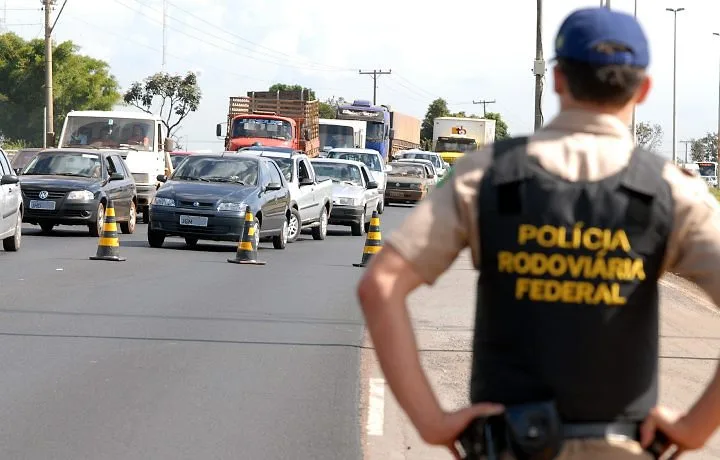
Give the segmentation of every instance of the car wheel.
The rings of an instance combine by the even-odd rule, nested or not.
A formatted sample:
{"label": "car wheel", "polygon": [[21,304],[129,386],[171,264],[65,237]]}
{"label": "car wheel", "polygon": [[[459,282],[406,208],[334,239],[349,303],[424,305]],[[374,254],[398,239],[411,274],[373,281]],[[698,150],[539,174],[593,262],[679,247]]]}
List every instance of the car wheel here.
{"label": "car wheel", "polygon": [[14,235],[3,240],[3,247],[5,251],[9,251],[14,252],[19,250],[21,245],[22,221],[22,214],[18,209],[18,215]]}
{"label": "car wheel", "polygon": [[385,205],[384,196],[380,196],[380,201],[379,199],[377,208],[378,214],[383,214]]}
{"label": "car wheel", "polygon": [[285,219],[280,233],[279,235],[273,237],[273,247],[276,249],[285,249],[287,245],[288,241],[288,232],[289,230],[288,219]]}
{"label": "car wheel", "polygon": [[137,219],[137,211],[135,202],[133,201],[131,204],[129,214],[129,221],[120,223],[121,230],[123,234],[132,234],[135,232]]}
{"label": "car wheel", "polygon": [[290,212],[291,212],[290,220],[288,226],[288,242],[290,243],[295,242],[298,238],[301,232],[302,226],[302,222],[301,217],[299,211],[293,208]]}
{"label": "car wheel", "polygon": [[166,235],[162,232],[157,231],[149,229],[148,228],[147,237],[149,245],[153,248],[161,248],[164,242]]}
{"label": "car wheel", "polygon": [[365,233],[366,212],[364,208],[358,222],[351,224],[351,234],[354,236],[361,236]]}
{"label": "car wheel", "polygon": [[149,205],[148,207],[144,207],[142,211],[143,217],[143,223],[145,224],[149,224],[150,222],[150,218]]}
{"label": "car wheel", "polygon": [[97,237],[101,235],[103,229],[105,217],[105,207],[101,201],[98,206],[96,222],[90,225],[89,224],[89,228],[91,236]]}
{"label": "car wheel", "polygon": [[312,228],[312,233],[313,239],[318,240],[322,240],[326,239],[327,233],[328,221],[327,208],[323,207],[320,214],[319,223],[317,227]]}
{"label": "car wheel", "polygon": [[192,237],[185,237],[185,242],[187,247],[194,248],[197,244],[199,240],[198,238]]}

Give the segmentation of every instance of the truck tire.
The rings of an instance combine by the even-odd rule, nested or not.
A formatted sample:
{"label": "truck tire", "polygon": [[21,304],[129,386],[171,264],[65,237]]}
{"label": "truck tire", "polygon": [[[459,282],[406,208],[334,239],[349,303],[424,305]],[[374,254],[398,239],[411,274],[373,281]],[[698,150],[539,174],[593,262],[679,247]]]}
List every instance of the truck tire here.
{"label": "truck tire", "polygon": [[288,225],[288,243],[292,243],[296,241],[301,234],[302,226],[302,222],[301,217],[299,211],[294,208],[290,210],[291,215],[290,217],[290,221]]}
{"label": "truck tire", "polygon": [[317,227],[312,228],[312,236],[314,240],[325,240],[327,235],[328,217],[327,213],[327,209],[323,206],[320,214],[319,223]]}

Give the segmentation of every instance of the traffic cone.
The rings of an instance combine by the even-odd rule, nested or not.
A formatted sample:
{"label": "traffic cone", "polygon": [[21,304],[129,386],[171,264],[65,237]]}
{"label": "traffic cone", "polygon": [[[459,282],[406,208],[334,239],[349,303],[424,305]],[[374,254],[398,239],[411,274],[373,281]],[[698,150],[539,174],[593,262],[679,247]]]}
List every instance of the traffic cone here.
{"label": "traffic cone", "polygon": [[125,261],[127,259],[119,255],[119,243],[117,227],[113,202],[110,199],[107,204],[104,223],[98,245],[96,256],[89,257],[90,260]]}
{"label": "traffic cone", "polygon": [[377,210],[373,211],[373,212],[363,252],[361,262],[352,265],[356,267],[365,267],[370,261],[371,257],[379,252],[383,246],[380,225],[380,219]]}
{"label": "traffic cone", "polygon": [[257,248],[255,234],[254,217],[249,206],[246,209],[244,226],[241,238],[238,245],[235,259],[227,259],[228,262],[237,264],[260,265],[265,265],[267,261],[261,261],[257,260]]}

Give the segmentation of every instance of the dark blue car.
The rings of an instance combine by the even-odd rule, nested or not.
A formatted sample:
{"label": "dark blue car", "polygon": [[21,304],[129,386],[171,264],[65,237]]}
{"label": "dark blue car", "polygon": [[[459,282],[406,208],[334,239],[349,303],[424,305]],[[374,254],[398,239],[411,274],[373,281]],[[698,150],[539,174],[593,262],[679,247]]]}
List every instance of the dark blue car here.
{"label": "dark blue car", "polygon": [[284,249],[287,243],[290,214],[290,193],[284,178],[275,162],[270,159],[251,154],[226,152],[218,154],[194,154],[181,163],[170,178],[158,175],[158,179],[163,183],[150,207],[150,220],[148,230],[148,241],[151,247],[161,247],[167,235],[183,237],[188,246],[195,246],[199,240],[230,241],[237,242],[241,237],[244,225],[246,207],[249,206],[255,217],[256,243],[265,238],[272,238],[275,249]]}

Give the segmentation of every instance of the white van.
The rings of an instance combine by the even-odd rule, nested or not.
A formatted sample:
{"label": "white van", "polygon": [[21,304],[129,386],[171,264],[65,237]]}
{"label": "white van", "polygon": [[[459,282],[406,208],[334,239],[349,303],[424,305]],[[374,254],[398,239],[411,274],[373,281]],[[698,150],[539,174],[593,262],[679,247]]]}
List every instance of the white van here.
{"label": "white van", "polygon": [[146,224],[149,220],[149,206],[153,199],[159,184],[157,175],[169,175],[174,171],[169,153],[174,147],[174,142],[168,138],[164,125],[159,117],[141,112],[121,111],[72,111],[67,114],[59,141],[58,148],[93,148],[118,151],[129,167],[137,186],[138,212],[143,212],[143,220]]}

